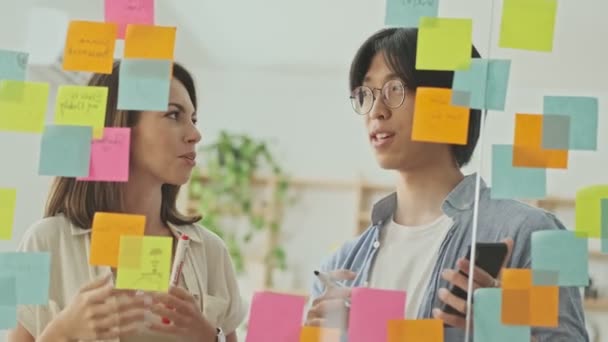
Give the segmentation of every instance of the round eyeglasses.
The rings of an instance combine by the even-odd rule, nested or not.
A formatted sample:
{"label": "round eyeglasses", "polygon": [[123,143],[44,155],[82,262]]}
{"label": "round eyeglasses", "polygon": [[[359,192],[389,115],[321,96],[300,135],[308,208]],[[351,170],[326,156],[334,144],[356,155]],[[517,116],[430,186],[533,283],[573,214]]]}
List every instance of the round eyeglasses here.
{"label": "round eyeglasses", "polygon": [[405,85],[399,80],[390,80],[383,85],[382,89],[372,88],[365,86],[360,86],[354,89],[351,93],[350,100],[351,98],[351,103],[355,112],[360,115],[365,115],[370,112],[376,99],[375,91],[380,91],[382,96],[381,97],[385,105],[390,108],[398,108],[403,104],[405,97]]}

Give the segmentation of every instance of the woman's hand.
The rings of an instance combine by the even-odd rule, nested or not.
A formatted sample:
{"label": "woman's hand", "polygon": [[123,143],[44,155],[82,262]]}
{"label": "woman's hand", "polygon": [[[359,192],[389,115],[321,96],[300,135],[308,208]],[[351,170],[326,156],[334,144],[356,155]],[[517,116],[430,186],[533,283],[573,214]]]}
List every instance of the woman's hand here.
{"label": "woman's hand", "polygon": [[[492,288],[500,287],[500,274],[510,259],[513,247],[513,240],[509,238],[502,241],[507,244],[507,253],[497,280],[495,279],[482,269],[478,267],[474,267],[473,286],[473,292],[479,288]],[[458,270],[446,269],[442,272],[442,278],[450,283],[466,292],[468,288],[468,278],[470,263],[467,259],[461,258],[457,262]],[[464,315],[466,315],[467,307],[467,301],[454,295],[447,288],[441,288],[438,292],[438,297],[443,303],[447,304]],[[434,318],[443,320],[445,324],[462,329],[466,329],[466,318],[462,316],[447,313],[435,307],[432,312]],[[463,272],[465,275],[461,274],[459,271]]]}
{"label": "woman's hand", "polygon": [[[305,325],[314,326],[331,327],[343,329],[347,329],[349,314],[349,308],[347,304],[350,300],[351,292],[351,288],[334,286],[327,286],[324,294],[314,300],[310,309],[307,314]],[[348,270],[337,270],[329,273],[329,277],[335,281],[355,279],[356,273]]]}
{"label": "woman's hand", "polygon": [[217,329],[210,324],[196,305],[195,298],[184,289],[177,287],[171,287],[167,293],[156,293],[153,295],[155,304],[150,311],[159,316],[170,320],[170,324],[158,323],[152,323],[150,329],[161,333],[175,335],[183,337],[195,342],[216,342]]}

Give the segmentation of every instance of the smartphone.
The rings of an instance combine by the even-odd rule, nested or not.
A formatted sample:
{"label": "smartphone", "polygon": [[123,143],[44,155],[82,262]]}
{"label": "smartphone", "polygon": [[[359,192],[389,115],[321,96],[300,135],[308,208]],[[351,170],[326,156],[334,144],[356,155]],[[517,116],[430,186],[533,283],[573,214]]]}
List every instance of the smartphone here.
{"label": "smartphone", "polygon": [[[494,278],[498,276],[507,253],[508,249],[506,243],[476,243],[476,252],[475,265],[485,271]],[[451,284],[450,292],[456,296],[464,300],[467,300],[467,292]],[[444,303],[441,311],[448,313],[465,317],[465,314],[459,312],[450,306]],[[471,247],[469,245],[466,259],[470,260],[471,252]],[[467,277],[465,273],[461,271],[458,272]]]}

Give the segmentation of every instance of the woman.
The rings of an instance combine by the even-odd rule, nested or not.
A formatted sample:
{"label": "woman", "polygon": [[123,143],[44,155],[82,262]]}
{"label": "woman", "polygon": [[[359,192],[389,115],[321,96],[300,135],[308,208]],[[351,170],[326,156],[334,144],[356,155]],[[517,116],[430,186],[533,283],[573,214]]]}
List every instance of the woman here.
{"label": "woman", "polygon": [[[109,75],[94,75],[88,85],[109,87],[105,126],[131,127],[129,182],[123,183],[77,181],[73,178],[57,177],[51,190],[44,219],[33,225],[26,233],[18,250],[26,252],[47,251],[51,253],[51,277],[48,306],[23,306],[18,309],[18,327],[11,332],[9,340],[13,342],[40,341],[82,341],[102,340],[127,342],[152,341],[194,341],[198,342],[237,341],[235,330],[244,318],[246,309],[240,296],[233,266],[225,245],[217,236],[195,224],[201,218],[182,215],[176,208],[176,199],[180,186],[188,181],[195,162],[195,147],[202,137],[196,127],[196,113],[197,103],[193,79],[183,67],[174,63],[168,108],[165,112],[142,112],[117,110],[119,67],[118,61]],[[191,238],[189,251],[178,286],[172,288],[166,293],[136,293],[113,289],[116,269],[88,265],[93,215],[97,211],[128,213],[142,215],[146,218],[145,235],[173,237],[174,244],[182,233]],[[173,323],[163,324],[160,317],[167,317]]]}

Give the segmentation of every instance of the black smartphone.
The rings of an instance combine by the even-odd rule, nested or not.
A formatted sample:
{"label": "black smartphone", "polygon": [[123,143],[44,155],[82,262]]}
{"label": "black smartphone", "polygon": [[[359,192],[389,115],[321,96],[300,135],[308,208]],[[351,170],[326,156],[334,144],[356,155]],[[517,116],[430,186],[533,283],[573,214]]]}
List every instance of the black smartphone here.
{"label": "black smartphone", "polygon": [[[508,251],[507,245],[504,243],[476,243],[476,252],[475,265],[485,271],[495,279],[498,275]],[[467,300],[467,292],[451,284],[450,292],[461,299]],[[451,314],[459,315],[464,317],[465,315],[459,312],[450,306],[444,303],[441,311]],[[470,256],[471,254],[471,247],[469,245],[466,259],[471,260]],[[458,271],[466,277],[467,277],[465,273],[461,271]]]}

